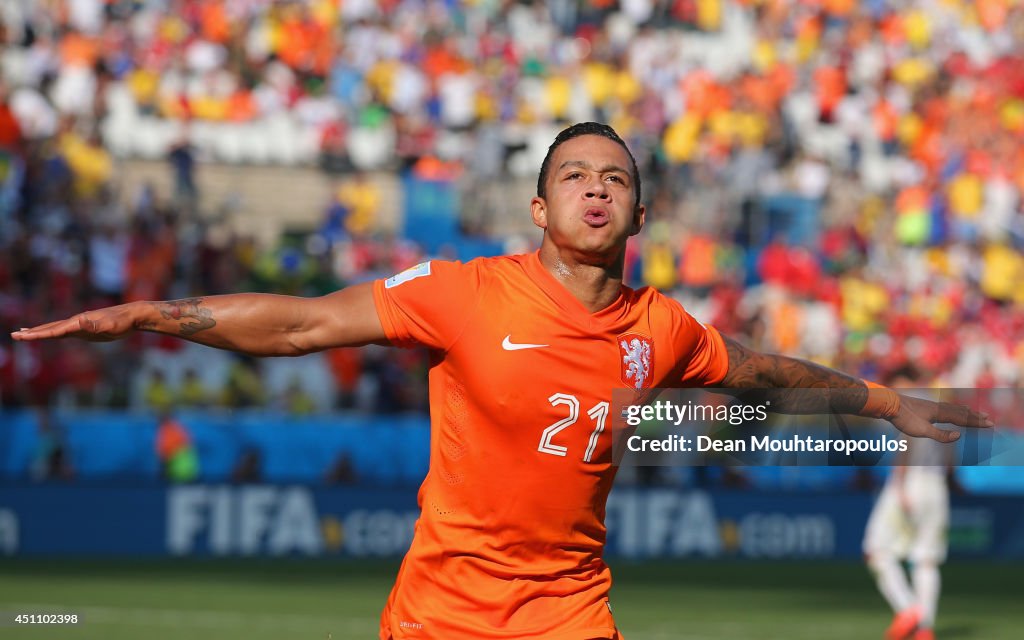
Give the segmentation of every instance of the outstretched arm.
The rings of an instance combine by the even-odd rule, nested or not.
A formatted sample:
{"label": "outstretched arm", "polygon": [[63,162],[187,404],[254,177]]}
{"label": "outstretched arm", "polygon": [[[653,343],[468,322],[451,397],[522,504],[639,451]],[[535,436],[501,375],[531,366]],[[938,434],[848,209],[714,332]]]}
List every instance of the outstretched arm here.
{"label": "outstretched arm", "polygon": [[[952,442],[959,438],[959,432],[939,430],[933,423],[946,423],[967,427],[993,427],[987,415],[976,412],[963,405],[931,401],[898,394],[890,390],[877,391],[871,389],[860,379],[817,364],[794,358],[758,352],[745,347],[731,338],[724,336],[729,362],[727,374],[721,383],[723,387],[738,389],[772,389],[772,410],[782,413],[804,414],[817,413],[839,413],[886,418],[902,432],[915,437],[926,436],[941,442]],[[887,415],[879,415],[872,397],[874,393],[895,394]],[[822,393],[808,393],[805,389],[821,389]]]}
{"label": "outstretched arm", "polygon": [[116,340],[136,331],[149,331],[173,335],[201,344],[259,356],[297,356],[334,347],[356,346],[387,341],[372,298],[372,283],[364,283],[317,298],[306,298],[265,294],[235,294],[153,302],[136,302],[80,313],[75,316],[11,333],[15,340],[32,340],[71,337],[94,341]]}

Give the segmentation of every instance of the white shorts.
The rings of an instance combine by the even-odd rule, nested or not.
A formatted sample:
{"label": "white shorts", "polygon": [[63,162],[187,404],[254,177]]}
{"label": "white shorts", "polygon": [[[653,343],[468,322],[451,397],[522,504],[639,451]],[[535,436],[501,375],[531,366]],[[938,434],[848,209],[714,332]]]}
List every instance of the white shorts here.
{"label": "white shorts", "polygon": [[908,467],[903,482],[909,509],[905,512],[900,504],[895,481],[887,481],[873,508],[867,524],[862,549],[866,555],[880,557],[886,556],[917,563],[926,562],[940,564],[946,559],[949,512],[948,488],[943,473],[927,467]]}

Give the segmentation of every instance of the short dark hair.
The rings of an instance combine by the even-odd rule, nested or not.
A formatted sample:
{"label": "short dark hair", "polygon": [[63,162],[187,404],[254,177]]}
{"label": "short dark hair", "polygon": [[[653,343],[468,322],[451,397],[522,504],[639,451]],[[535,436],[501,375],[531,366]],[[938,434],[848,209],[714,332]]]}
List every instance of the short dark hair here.
{"label": "short dark hair", "polygon": [[632,164],[632,182],[635,186],[635,196],[634,209],[639,208],[641,197],[641,180],[636,161],[626,144],[613,128],[603,123],[591,122],[584,122],[575,124],[561,131],[550,146],[541,166],[537,184],[537,197],[546,198],[546,183],[550,169],[550,161],[556,149],[566,141],[585,135],[596,135],[612,140],[620,145],[626,152]]}

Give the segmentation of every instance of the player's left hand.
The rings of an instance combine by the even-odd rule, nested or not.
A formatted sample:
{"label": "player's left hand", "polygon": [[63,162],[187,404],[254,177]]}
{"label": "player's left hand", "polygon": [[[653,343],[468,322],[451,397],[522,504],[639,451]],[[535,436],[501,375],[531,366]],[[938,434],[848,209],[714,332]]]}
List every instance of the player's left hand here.
{"label": "player's left hand", "polygon": [[942,423],[971,428],[991,428],[994,424],[987,414],[975,411],[966,406],[944,402],[937,402],[900,394],[900,409],[898,414],[890,420],[895,427],[907,435],[915,437],[927,437],[943,443],[950,443],[959,439],[961,432],[954,430],[944,430],[936,427],[934,423]]}

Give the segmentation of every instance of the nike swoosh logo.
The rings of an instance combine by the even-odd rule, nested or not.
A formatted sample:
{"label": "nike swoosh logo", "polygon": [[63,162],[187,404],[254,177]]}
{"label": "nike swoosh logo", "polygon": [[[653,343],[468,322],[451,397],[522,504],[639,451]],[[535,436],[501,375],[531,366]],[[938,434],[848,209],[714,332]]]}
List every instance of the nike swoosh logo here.
{"label": "nike swoosh logo", "polygon": [[510,342],[511,335],[509,334],[504,339],[502,343],[503,350],[511,351],[527,349],[548,347],[550,345],[544,344],[518,343]]}

